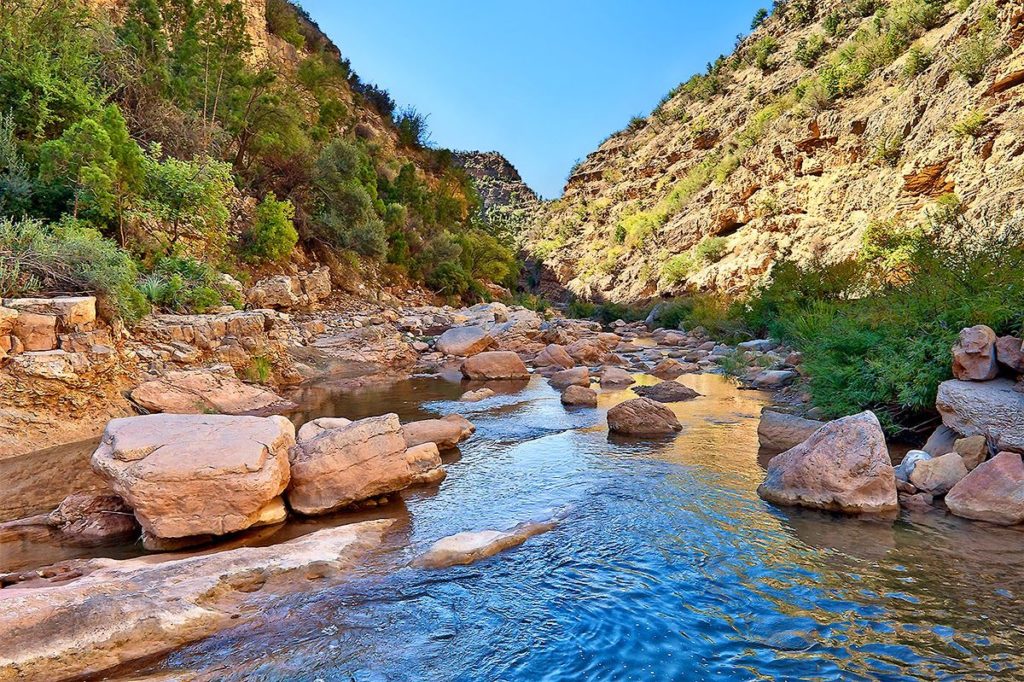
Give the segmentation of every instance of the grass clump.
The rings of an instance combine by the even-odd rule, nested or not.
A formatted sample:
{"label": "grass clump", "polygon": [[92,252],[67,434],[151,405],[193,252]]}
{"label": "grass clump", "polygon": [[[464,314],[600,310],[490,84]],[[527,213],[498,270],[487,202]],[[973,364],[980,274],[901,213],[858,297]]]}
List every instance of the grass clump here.
{"label": "grass clump", "polygon": [[958,138],[973,138],[979,136],[987,121],[987,114],[980,110],[973,110],[968,114],[953,125],[952,130]]}

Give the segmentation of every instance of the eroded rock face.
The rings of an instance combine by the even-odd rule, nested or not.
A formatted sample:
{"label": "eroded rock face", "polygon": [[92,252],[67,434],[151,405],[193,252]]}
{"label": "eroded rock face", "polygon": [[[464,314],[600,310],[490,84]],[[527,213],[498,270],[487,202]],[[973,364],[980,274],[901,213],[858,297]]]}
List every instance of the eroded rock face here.
{"label": "eroded rock face", "polygon": [[485,351],[469,358],[461,365],[461,372],[465,378],[478,381],[516,379],[525,379],[529,377],[529,373],[525,365],[516,353],[509,351]]}
{"label": "eroded rock face", "polygon": [[896,483],[881,427],[873,412],[866,412],[827,423],[803,443],[774,457],[769,463],[765,481],[757,490],[762,499],[778,504],[807,507],[846,512],[887,512],[898,508]]}
{"label": "eroded rock face", "polygon": [[42,682],[98,676],[110,668],[157,655],[211,635],[255,610],[246,603],[247,594],[272,590],[317,589],[324,584],[320,582],[354,566],[366,553],[379,546],[393,520],[375,520],[317,531],[297,539],[267,547],[235,549],[155,563],[146,558],[125,560],[93,559],[82,566],[92,572],[78,580],[45,588],[5,590],[4,608],[0,610],[0,633],[6,645],[0,650],[0,678]]}
{"label": "eroded rock face", "polygon": [[826,423],[803,418],[798,416],[766,409],[762,411],[757,431],[760,447],[769,452],[781,452],[794,447],[808,439],[811,435]]}
{"label": "eroded rock face", "polygon": [[934,495],[944,495],[969,473],[959,454],[952,452],[939,457],[926,459],[918,462],[909,476],[910,482],[918,489]]}
{"label": "eroded rock face", "polygon": [[299,443],[290,450],[291,480],[287,493],[289,506],[297,512],[308,515],[322,514],[347,507],[357,502],[403,489],[414,483],[422,472],[413,468],[406,454],[407,447],[397,415],[389,414],[356,421],[340,428],[327,430],[310,440]]}
{"label": "eroded rock face", "polygon": [[584,367],[578,367],[557,372],[549,378],[549,382],[552,387],[558,389],[564,389],[570,386],[590,387],[590,377],[588,368]]}
{"label": "eroded rock face", "polygon": [[975,382],[952,380],[940,383],[936,401],[936,406],[945,425],[953,431],[964,436],[982,435],[998,449],[1024,453],[1024,394],[1016,391],[1014,382],[1004,379],[998,379],[985,382]]}
{"label": "eroded rock face", "polygon": [[957,379],[965,381],[987,381],[995,378],[998,374],[996,343],[997,339],[992,329],[984,325],[979,325],[961,330],[958,341],[953,348],[953,374]]}
{"label": "eroded rock face", "polygon": [[981,464],[955,485],[945,498],[946,504],[953,514],[970,519],[986,521],[1002,525],[1012,525],[1024,523],[1024,464],[1019,453],[1003,452]]}
{"label": "eroded rock face", "polygon": [[402,427],[402,434],[407,447],[411,448],[424,443],[433,443],[441,450],[453,449],[460,443],[470,437],[475,431],[475,426],[463,416],[456,414],[452,414],[440,419],[423,420],[406,424]]}
{"label": "eroded rock face", "polygon": [[577,385],[570,385],[562,392],[560,400],[562,404],[568,406],[591,407],[596,407],[598,400],[597,392],[591,388]]}
{"label": "eroded rock face", "polygon": [[258,522],[266,507],[284,491],[289,481],[288,449],[295,443],[295,431],[291,422],[279,416],[265,418],[216,415],[182,415],[159,414],[112,420],[106,427],[99,447],[92,456],[92,466],[131,507],[144,530],[158,538],[178,538],[205,534],[220,535],[249,528]]}
{"label": "eroded rock face", "polygon": [[80,492],[69,495],[49,516],[49,523],[61,531],[65,541],[74,546],[95,546],[126,541],[139,537],[140,529],[131,508],[121,497],[112,494]]}
{"label": "eroded rock face", "polygon": [[623,402],[610,409],[607,415],[608,425],[611,432],[629,436],[644,437],[654,437],[668,435],[683,430],[681,425],[673,412],[663,404],[647,398],[639,398]]}
{"label": "eroded rock face", "polygon": [[437,351],[448,355],[468,357],[485,351],[496,344],[494,338],[480,326],[455,327],[446,331],[439,337],[435,345]]}
{"label": "eroded rock face", "polygon": [[148,411],[182,414],[196,414],[214,412],[222,414],[264,416],[281,413],[296,408],[295,404],[265,388],[241,382],[229,372],[217,372],[209,370],[188,370],[170,372],[154,380],[143,383],[131,391],[131,398],[138,405]]}

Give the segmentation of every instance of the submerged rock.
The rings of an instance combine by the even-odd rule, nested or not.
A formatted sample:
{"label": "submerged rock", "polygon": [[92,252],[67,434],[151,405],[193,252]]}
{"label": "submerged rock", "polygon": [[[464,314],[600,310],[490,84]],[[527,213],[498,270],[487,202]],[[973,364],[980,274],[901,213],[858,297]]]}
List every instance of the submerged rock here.
{"label": "submerged rock", "polygon": [[981,464],[956,484],[945,498],[946,505],[953,514],[969,519],[980,520],[1002,525],[1012,525],[1024,523],[1024,463],[1019,453],[1001,452],[993,458]]}
{"label": "submerged rock", "polygon": [[562,392],[560,400],[562,404],[567,406],[596,407],[598,400],[597,392],[592,388],[575,385],[570,385]]}
{"label": "submerged rock", "polygon": [[794,447],[805,441],[816,431],[823,426],[825,422],[803,418],[796,415],[765,409],[761,414],[757,430],[760,447],[769,452],[781,452]]}
{"label": "submerged rock", "polygon": [[558,524],[555,520],[543,522],[534,522],[521,524],[508,531],[489,530],[459,533],[442,539],[434,543],[429,550],[414,561],[413,566],[421,568],[437,569],[460,565],[467,565],[495,555],[505,550],[521,545],[531,537],[549,531]]}
{"label": "submerged rock", "polygon": [[213,412],[222,414],[264,416],[281,413],[296,408],[295,404],[266,389],[241,382],[229,372],[219,372],[208,370],[171,371],[157,379],[143,383],[131,391],[132,401],[149,412],[159,412],[181,414],[199,414]]}
{"label": "submerged rock", "polygon": [[496,395],[492,389],[486,388],[481,388],[479,389],[465,392],[460,398],[460,402],[478,402],[487,399]]}
{"label": "submerged rock", "polygon": [[956,379],[968,381],[985,381],[993,379],[998,375],[997,355],[996,346],[997,338],[992,329],[984,325],[979,325],[961,330],[957,343],[953,347],[952,352],[953,358],[952,371]]}
{"label": "submerged rock", "polygon": [[525,365],[516,353],[509,351],[487,351],[475,355],[465,360],[461,367],[461,372],[466,379],[479,381],[513,379],[524,379],[529,377],[529,373]]}
{"label": "submerged rock", "polygon": [[130,506],[143,529],[158,538],[178,538],[196,535],[220,535],[246,529],[257,523],[264,511],[285,489],[289,481],[288,449],[295,443],[294,425],[281,416],[267,418],[217,415],[180,415],[158,414],[112,420],[106,427],[99,447],[92,456],[92,466]]}
{"label": "submerged rock", "polygon": [[365,554],[380,545],[393,520],[377,520],[317,531],[298,539],[268,547],[244,548],[155,562],[150,558],[124,560],[94,559],[80,566],[91,573],[73,581],[44,588],[6,590],[0,615],[0,634],[5,644],[0,654],[0,679],[42,681],[99,677],[104,671],[137,660],[153,657],[209,636],[238,621],[238,617],[260,612],[248,601],[255,592],[320,588],[322,579],[335,576],[355,565]]}
{"label": "submerged rock", "polygon": [[432,419],[408,423],[402,427],[402,433],[406,446],[410,448],[425,443],[433,443],[441,450],[453,449],[461,442],[470,437],[475,431],[475,426],[464,417],[454,413],[441,419]]}
{"label": "submerged rock", "polygon": [[880,424],[872,412],[865,412],[828,423],[813,434],[803,443],[774,457],[769,463],[765,481],[758,488],[758,494],[765,500],[779,504],[848,512],[883,512],[898,509],[896,482]]}
{"label": "submerged rock", "polygon": [[676,381],[663,381],[652,386],[639,386],[632,389],[635,394],[662,403],[684,402],[698,397],[702,394]]}
{"label": "submerged rock", "polygon": [[636,398],[619,404],[609,410],[607,415],[608,427],[611,432],[629,436],[652,437],[667,435],[683,430],[673,411],[661,403],[648,398]]}

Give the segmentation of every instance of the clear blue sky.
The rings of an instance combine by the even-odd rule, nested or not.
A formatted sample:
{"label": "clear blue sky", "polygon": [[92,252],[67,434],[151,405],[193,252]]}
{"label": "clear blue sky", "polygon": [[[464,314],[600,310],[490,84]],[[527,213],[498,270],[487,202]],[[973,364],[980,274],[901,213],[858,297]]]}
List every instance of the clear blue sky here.
{"label": "clear blue sky", "polygon": [[401,106],[412,105],[429,117],[432,141],[443,147],[501,152],[517,167],[527,183],[548,199],[560,195],[567,174],[574,161],[593,151],[604,137],[625,126],[632,114],[648,114],[666,92],[722,53],[730,53],[737,33],[747,32],[757,7],[771,7],[771,0],[515,0],[381,0],[377,1],[301,0],[303,6],[350,60],[360,77],[387,89]]}

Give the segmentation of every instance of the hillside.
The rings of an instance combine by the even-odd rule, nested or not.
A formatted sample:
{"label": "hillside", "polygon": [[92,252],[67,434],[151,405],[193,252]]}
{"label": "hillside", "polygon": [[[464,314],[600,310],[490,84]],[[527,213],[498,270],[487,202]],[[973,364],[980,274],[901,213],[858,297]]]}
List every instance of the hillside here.
{"label": "hillside", "polygon": [[552,292],[563,286],[582,298],[627,302],[696,289],[736,293],[751,287],[778,261],[834,261],[858,255],[866,246],[892,244],[936,214],[957,214],[956,226],[970,225],[970,234],[994,234],[1019,221],[1024,199],[1023,127],[1024,13],[1019,2],[901,0],[848,2],[793,0],[781,4],[736,46],[735,52],[679,86],[648,116],[635,118],[626,129],[610,136],[572,172],[561,199],[551,202],[524,237],[527,250],[544,263],[544,289]]}
{"label": "hillside", "polygon": [[[354,292],[362,282],[399,291],[420,282],[444,297],[475,296],[488,282],[512,278],[513,252],[479,217],[479,199],[471,178],[453,162],[452,152],[429,145],[426,118],[411,108],[400,109],[385,89],[361,80],[344,54],[302,10],[283,0],[249,0],[182,4],[168,0],[41,0],[0,6],[0,266],[0,297],[97,292],[106,316],[133,321],[152,310],[199,313],[225,304],[242,305],[221,275],[227,274],[245,283],[275,272],[297,272],[328,264],[336,285]],[[88,242],[97,255],[86,263],[58,245]]]}

